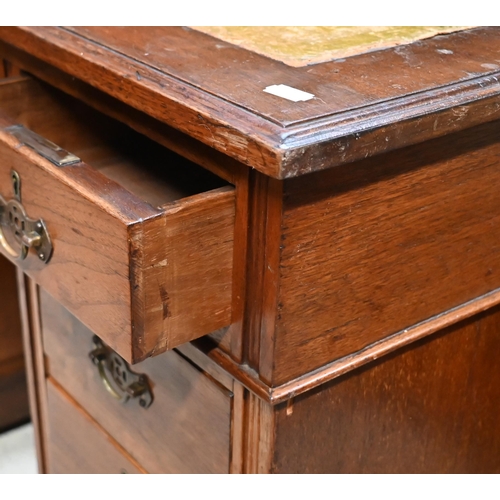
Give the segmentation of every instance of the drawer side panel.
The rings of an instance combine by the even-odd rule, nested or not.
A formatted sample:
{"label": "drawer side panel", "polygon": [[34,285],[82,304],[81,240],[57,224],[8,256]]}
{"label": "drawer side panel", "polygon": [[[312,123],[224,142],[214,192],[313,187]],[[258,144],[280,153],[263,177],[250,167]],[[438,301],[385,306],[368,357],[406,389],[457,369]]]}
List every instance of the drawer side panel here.
{"label": "drawer side panel", "polygon": [[500,204],[498,193],[500,182],[500,121],[354,164],[350,168],[311,175],[285,184],[285,205],[282,228],[279,309],[275,335],[275,358],[273,383],[281,383],[359,350],[379,340],[500,287]]}
{"label": "drawer side panel", "polygon": [[225,187],[169,205],[164,216],[151,219],[132,228],[131,236],[133,316],[142,322],[136,321],[133,349],[133,358],[138,361],[170,349],[231,324],[231,316],[234,230],[235,218],[235,192],[233,187]]}

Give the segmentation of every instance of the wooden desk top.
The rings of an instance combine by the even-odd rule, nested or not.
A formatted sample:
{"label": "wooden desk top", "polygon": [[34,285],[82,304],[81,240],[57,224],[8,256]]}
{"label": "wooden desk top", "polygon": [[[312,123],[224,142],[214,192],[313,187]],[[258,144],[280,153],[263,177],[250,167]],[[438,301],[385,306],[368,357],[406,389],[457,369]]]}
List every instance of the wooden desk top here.
{"label": "wooden desk top", "polygon": [[[0,39],[36,57],[268,175],[279,178],[292,177],[328,168],[440,136],[485,122],[500,118],[500,27],[480,27],[427,38],[413,43],[303,67],[293,67],[189,28],[173,27],[123,27],[31,28],[1,27]],[[314,95],[310,100],[295,102],[263,91],[271,85],[285,85]]]}

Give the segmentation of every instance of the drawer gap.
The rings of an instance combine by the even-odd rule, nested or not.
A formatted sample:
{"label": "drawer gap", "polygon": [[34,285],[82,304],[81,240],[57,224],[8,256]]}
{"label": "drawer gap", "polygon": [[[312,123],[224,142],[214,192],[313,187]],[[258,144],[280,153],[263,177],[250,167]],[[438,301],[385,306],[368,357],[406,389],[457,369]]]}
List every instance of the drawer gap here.
{"label": "drawer gap", "polygon": [[154,207],[158,208],[168,203],[228,185],[226,181],[119,122],[99,112],[68,95],[43,83],[28,78],[20,83],[18,79],[10,83],[4,80],[0,87],[0,110],[14,122],[20,124],[77,156],[90,166]]}

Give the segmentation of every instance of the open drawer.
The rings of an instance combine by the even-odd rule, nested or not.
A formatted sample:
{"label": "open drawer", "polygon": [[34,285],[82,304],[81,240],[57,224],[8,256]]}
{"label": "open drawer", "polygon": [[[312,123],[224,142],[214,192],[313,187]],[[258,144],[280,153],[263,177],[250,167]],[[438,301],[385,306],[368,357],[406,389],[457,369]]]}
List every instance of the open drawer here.
{"label": "open drawer", "polygon": [[216,176],[139,134],[62,93],[35,80],[24,78],[0,80],[0,250],[125,359],[134,363],[228,325],[231,320],[231,293],[234,222],[234,188]]}

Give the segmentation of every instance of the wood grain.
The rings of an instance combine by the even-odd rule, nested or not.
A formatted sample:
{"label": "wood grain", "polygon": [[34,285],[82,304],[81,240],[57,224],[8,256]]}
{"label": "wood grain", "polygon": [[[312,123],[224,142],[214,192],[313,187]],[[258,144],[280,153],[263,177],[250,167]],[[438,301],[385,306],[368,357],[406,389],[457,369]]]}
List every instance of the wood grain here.
{"label": "wood grain", "polygon": [[250,177],[250,203],[248,215],[248,257],[246,285],[247,289],[246,295],[247,299],[244,330],[244,344],[246,348],[243,359],[254,369],[259,371],[261,353],[265,352],[267,357],[273,358],[273,345],[266,334],[269,324],[273,325],[276,306],[275,299],[277,295],[278,277],[277,269],[279,265],[279,250],[277,246],[272,244],[277,240],[276,235],[280,230],[280,226],[282,206],[282,183],[262,175],[258,172],[254,172]]}
{"label": "wood grain", "polygon": [[[44,219],[54,242],[54,254],[49,265],[44,265],[34,255],[22,262],[23,270],[60,300],[125,358],[134,362],[230,324],[231,320],[233,239],[235,206],[233,187],[218,189],[223,181],[152,142],[77,103],[73,109],[71,99],[41,85],[20,79],[0,85],[7,111],[13,118],[4,117],[3,126],[20,121],[59,145],[94,162],[96,167],[83,163],[61,169],[54,166],[27,147],[20,147],[17,139],[0,130],[2,162],[0,173],[0,193],[7,200],[13,197],[9,171],[16,170],[22,178],[22,200],[29,216]],[[193,298],[206,300],[206,305],[193,314]],[[158,279],[166,289],[159,294]],[[50,119],[44,119],[47,109],[51,109]],[[88,126],[96,119],[101,127]],[[55,98],[57,105],[48,107]]]}
{"label": "wood grain", "polygon": [[207,371],[212,370],[207,360],[211,360],[248,390],[263,400],[273,405],[288,401],[299,395],[307,392],[356,369],[397,351],[417,341],[483,312],[500,305],[500,288],[493,291],[440,314],[372,344],[366,348],[322,366],[317,369],[301,375],[296,378],[277,386],[270,386],[264,382],[257,371],[244,364],[239,364],[226,353],[215,345],[207,338],[198,339],[189,344],[182,346],[181,352],[185,352]]}
{"label": "wood grain", "polygon": [[163,216],[142,222],[131,227],[129,237],[131,243],[132,265],[131,285],[133,292],[133,303],[134,330],[133,359],[138,361],[172,348],[231,323],[232,270],[235,204],[233,187],[227,187],[165,206]]}
{"label": "wood grain", "polygon": [[138,474],[146,472],[114,440],[53,382],[49,380],[47,384],[49,415],[49,440],[47,445],[50,467],[48,472],[52,474]]}
{"label": "wood grain", "polygon": [[[233,184],[237,184],[237,177],[249,171],[246,166],[175,129],[99,90],[82,80],[77,79],[46,63],[26,53],[7,45],[0,40],[0,53],[6,53],[29,73],[37,77],[39,83],[46,82],[55,89],[59,89],[106,115],[111,117],[178,154],[212,172],[219,177]],[[46,91],[50,86],[44,86]]]}
{"label": "wood grain", "polygon": [[295,399],[292,412],[287,411],[287,404],[280,405],[277,416],[276,449],[273,460],[273,472],[278,473],[493,473],[499,473],[500,434],[497,422],[500,400],[500,389],[497,382],[500,372],[497,356],[500,339],[498,332],[500,311],[497,307],[421,341],[384,359],[357,370]]}
{"label": "wood grain", "polygon": [[246,421],[245,438],[246,436],[245,451],[244,472],[248,474],[256,474],[269,473],[271,470],[271,462],[273,457],[274,443],[274,422],[275,416],[273,407],[251,393],[246,392],[245,396],[246,408],[245,407]]}
{"label": "wood grain", "polygon": [[125,406],[113,399],[104,388],[96,368],[87,355],[92,349],[92,333],[47,294],[42,292],[41,299],[44,343],[49,362],[50,374],[85,410],[95,420],[143,467],[150,473],[228,473],[230,464],[231,408],[232,396],[230,392],[175,352],[166,353],[159,357],[147,360],[134,366],[134,372],[145,374],[149,379],[154,396],[154,403],[146,411],[135,401],[129,401]]}
{"label": "wood grain", "polygon": [[500,287],[500,249],[497,236],[500,226],[500,209],[495,187],[499,181],[500,147],[499,141],[500,121],[465,132],[352,165],[349,171],[332,170],[327,173],[314,175],[286,184],[280,271],[279,313],[274,334],[275,348],[273,385],[282,383],[333,360],[360,350],[389,335]]}
{"label": "wood grain", "polygon": [[[165,27],[27,28],[3,27],[0,31],[2,40],[81,80],[91,75],[92,85],[163,122],[236,159],[271,176],[285,178],[327,168],[420,142],[500,117],[497,52],[500,41],[498,27],[480,28],[436,37],[406,46],[357,56],[336,62],[319,64],[312,68],[290,68],[280,63],[192,30]],[[295,103],[264,93],[263,89],[269,85],[283,83],[312,93],[317,97],[310,101]],[[377,72],[377,78],[367,78],[367,67]]]}

